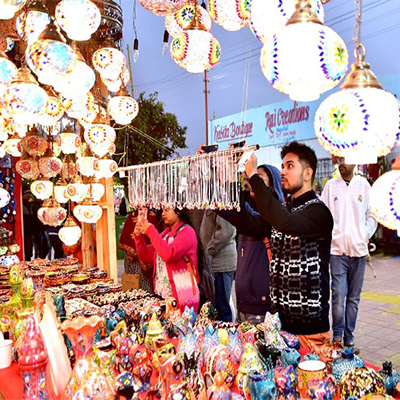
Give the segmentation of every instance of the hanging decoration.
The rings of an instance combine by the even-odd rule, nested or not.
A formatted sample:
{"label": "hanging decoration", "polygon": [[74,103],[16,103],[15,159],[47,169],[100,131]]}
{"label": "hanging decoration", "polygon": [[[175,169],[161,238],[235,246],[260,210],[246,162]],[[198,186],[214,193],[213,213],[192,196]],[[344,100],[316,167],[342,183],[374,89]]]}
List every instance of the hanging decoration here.
{"label": "hanging decoration", "polygon": [[119,91],[115,95],[108,103],[108,107],[107,109],[110,115],[115,121],[117,123],[121,125],[126,125],[132,122],[132,121],[137,115],[139,111],[139,106],[135,99],[129,95],[124,85],[122,84]]}
{"label": "hanging decoration", "polygon": [[199,14],[201,23],[206,29],[209,33],[211,31],[212,23],[211,18],[208,12],[202,7],[198,5],[197,1],[191,1],[180,9],[174,12],[175,13],[170,13],[165,16],[165,27],[171,37],[174,38],[188,28],[190,24],[193,21],[196,10]]}
{"label": "hanging decoration", "polygon": [[321,94],[333,89],[342,79],[347,69],[348,63],[348,54],[344,41],[331,29],[323,25],[307,0],[298,0],[295,12],[284,27],[267,39],[261,53],[261,65],[263,73],[273,87],[279,91],[288,94],[293,101],[310,101],[317,100]]}
{"label": "hanging decoration", "polygon": [[185,31],[174,38],[171,44],[170,51],[172,58],[181,67],[192,73],[201,73],[217,64],[221,55],[221,48],[219,43],[217,40],[201,23],[196,9],[193,20]]}
{"label": "hanging decoration", "polygon": [[51,87],[46,87],[45,90],[48,95],[48,99],[43,111],[39,114],[38,119],[38,123],[42,126],[48,126],[48,127],[56,125],[57,123],[63,116],[65,111],[61,104],[60,100]]}
{"label": "hanging decoration", "polygon": [[37,128],[34,125],[28,132],[26,136],[20,141],[20,145],[23,150],[32,157],[43,156],[47,150],[49,146],[48,142],[41,136]]}
{"label": "hanging decoration", "polygon": [[396,97],[383,89],[380,83],[365,60],[366,53],[360,37],[361,25],[361,0],[355,0],[358,7],[356,11],[356,20],[355,55],[356,61],[353,65],[340,91],[331,95],[320,104],[315,116],[315,133],[322,146],[333,155],[345,158],[347,164],[371,164],[376,163],[378,157],[388,154],[396,144],[400,136],[400,104]]}
{"label": "hanging decoration", "polygon": [[105,178],[109,178],[113,176],[116,172],[118,168],[118,167],[117,163],[113,160],[106,157],[104,157],[104,158],[98,161],[99,168],[97,172],[95,173],[95,177],[98,179]]}
{"label": "hanging decoration", "polygon": [[38,161],[33,158],[27,156],[26,152],[16,164],[16,170],[23,178],[28,179],[33,179],[33,180],[37,179],[40,173],[38,163]]}
{"label": "hanging decoration", "polygon": [[53,196],[52,198],[45,200],[41,208],[37,211],[37,215],[39,219],[43,224],[51,226],[56,227],[62,224],[66,217],[67,213],[65,209],[61,207],[57,200]]}
{"label": "hanging decoration", "polygon": [[143,7],[156,15],[164,16],[170,13],[174,12],[184,6],[187,0],[139,0],[139,2]]}
{"label": "hanging decoration", "polygon": [[5,151],[9,154],[14,157],[20,157],[21,153],[19,149],[20,147],[19,145],[21,140],[17,133],[14,133],[13,135],[9,137],[5,143],[4,148]]}
{"label": "hanging decoration", "polygon": [[[250,0],[250,28],[257,38],[263,43],[277,31],[285,26],[286,23],[296,10],[296,0]],[[316,14],[321,22],[324,23],[324,9],[321,0],[309,0],[312,9]]]}
{"label": "hanging decoration", "polygon": [[81,236],[81,229],[77,224],[73,218],[73,217],[69,216],[66,220],[62,228],[60,229],[59,233],[59,237],[62,242],[67,246],[71,246],[77,243]]}
{"label": "hanging decoration", "polygon": [[[118,91],[121,85],[121,80],[120,78],[116,79],[109,79],[103,76],[101,78],[102,82],[106,85],[109,91],[114,93]],[[130,75],[129,70],[125,67],[123,68],[122,77],[124,86],[125,86],[129,83],[130,79]]]}
{"label": "hanging decoration", "polygon": [[2,93],[6,86],[7,85],[11,82],[17,71],[17,69],[13,62],[10,61],[2,48],[0,51],[0,94]]}
{"label": "hanging decoration", "polygon": [[3,20],[7,20],[13,18],[15,14],[16,13],[24,6],[27,0],[0,0],[0,19]]}
{"label": "hanging decoration", "polygon": [[32,182],[30,187],[31,189],[32,194],[39,199],[44,200],[50,198],[53,192],[53,183],[49,180],[45,178],[41,177],[39,177],[39,179]]}
{"label": "hanging decoration", "polygon": [[57,137],[56,142],[60,147],[61,151],[65,154],[74,154],[80,146],[81,142],[79,135],[75,133],[69,125],[67,125],[64,129]]}
{"label": "hanging decoration", "polygon": [[88,223],[96,223],[100,218],[102,214],[102,210],[100,206],[96,204],[90,199],[87,199],[75,206],[73,213],[76,218],[81,222]]}
{"label": "hanging decoration", "polygon": [[54,196],[57,201],[61,204],[67,203],[69,199],[66,194],[67,184],[65,180],[64,179],[60,179],[54,186]]}
{"label": "hanging decoration", "polygon": [[73,179],[71,181],[67,186],[65,194],[72,202],[79,202],[86,198],[87,194],[87,188],[85,184],[83,183],[82,179],[79,175],[75,175]]}
{"label": "hanging decoration", "polygon": [[54,155],[54,152],[51,147],[49,147],[46,153],[38,160],[39,168],[40,172],[43,176],[48,178],[57,176],[61,172],[62,166],[62,161]]}
{"label": "hanging decoration", "polygon": [[250,16],[250,0],[209,0],[208,5],[208,9],[210,16],[217,24],[221,26],[225,29],[229,31],[236,31],[248,25]]}

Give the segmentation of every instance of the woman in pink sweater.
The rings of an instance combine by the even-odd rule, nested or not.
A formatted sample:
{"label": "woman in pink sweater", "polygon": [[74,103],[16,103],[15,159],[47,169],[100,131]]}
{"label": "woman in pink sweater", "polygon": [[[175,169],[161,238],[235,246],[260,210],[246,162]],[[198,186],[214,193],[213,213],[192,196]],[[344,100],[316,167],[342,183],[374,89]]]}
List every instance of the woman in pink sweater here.
{"label": "woman in pink sweater", "polygon": [[[198,280],[197,259],[197,238],[194,229],[183,221],[185,215],[183,211],[171,209],[163,209],[162,217],[167,228],[163,233],[159,234],[154,226],[145,218],[140,218],[137,223],[134,230],[136,247],[140,258],[144,263],[151,263],[154,259],[154,269],[153,276],[155,293],[165,298],[171,296],[177,299],[180,308],[183,312],[185,306],[192,307],[197,314],[200,299],[198,287],[196,281]],[[143,234],[150,238],[151,245],[146,245]]]}

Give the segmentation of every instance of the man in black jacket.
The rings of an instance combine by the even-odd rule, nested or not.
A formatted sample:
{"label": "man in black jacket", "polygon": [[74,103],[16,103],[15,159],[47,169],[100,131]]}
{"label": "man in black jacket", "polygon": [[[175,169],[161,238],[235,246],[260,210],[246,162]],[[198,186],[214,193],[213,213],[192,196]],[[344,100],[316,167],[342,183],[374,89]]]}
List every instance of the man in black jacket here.
{"label": "man in black jacket", "polygon": [[272,226],[271,239],[270,288],[271,306],[272,312],[279,312],[283,329],[297,335],[303,347],[308,347],[308,340],[320,345],[329,342],[329,265],[331,234],[333,227],[333,219],[329,210],[311,188],[316,172],[317,159],[314,151],[306,145],[296,142],[291,142],[283,147],[281,153],[282,163],[281,180],[282,188],[288,199],[283,206],[273,195],[271,191],[257,174],[257,158],[253,154],[245,166],[256,200],[260,217]]}

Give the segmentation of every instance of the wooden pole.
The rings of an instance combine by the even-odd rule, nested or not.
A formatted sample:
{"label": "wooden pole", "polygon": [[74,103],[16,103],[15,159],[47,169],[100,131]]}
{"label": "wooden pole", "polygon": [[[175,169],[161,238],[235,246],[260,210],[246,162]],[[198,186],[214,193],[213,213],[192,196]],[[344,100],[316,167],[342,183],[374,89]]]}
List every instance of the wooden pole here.
{"label": "wooden pole", "polygon": [[208,87],[207,70],[205,70],[204,73],[204,81],[205,87],[204,91],[205,95],[205,136],[206,134],[205,141],[206,145],[208,145],[209,141],[208,140],[208,99]]}

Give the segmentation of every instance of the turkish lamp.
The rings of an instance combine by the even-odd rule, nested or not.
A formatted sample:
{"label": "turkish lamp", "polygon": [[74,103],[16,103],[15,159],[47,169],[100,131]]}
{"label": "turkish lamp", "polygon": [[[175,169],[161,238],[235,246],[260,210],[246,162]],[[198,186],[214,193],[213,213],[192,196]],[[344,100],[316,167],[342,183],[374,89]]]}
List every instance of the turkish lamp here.
{"label": "turkish lamp", "polygon": [[43,200],[50,198],[53,192],[53,183],[48,179],[43,177],[39,177],[39,179],[32,182],[30,187],[31,189],[32,194],[37,198]]}
{"label": "turkish lamp", "polygon": [[61,104],[62,104],[68,115],[71,118],[79,119],[85,117],[87,114],[88,110],[92,110],[95,106],[95,102],[93,94],[90,92],[83,92],[85,93],[78,92],[76,97],[71,97],[65,96],[62,92],[60,95]]}
{"label": "turkish lamp", "polygon": [[102,214],[102,210],[100,206],[96,204],[90,199],[86,199],[75,206],[73,211],[74,215],[80,222],[89,223],[95,223],[101,218]]}
{"label": "turkish lamp", "polygon": [[225,29],[229,31],[236,31],[241,29],[249,24],[250,12],[250,2],[247,0],[209,0],[208,5],[208,9],[210,16],[217,24],[221,26]]}
{"label": "turkish lamp", "polygon": [[40,174],[38,162],[37,160],[31,157],[29,157],[27,153],[24,153],[21,158],[17,162],[15,168],[16,168],[16,172],[20,174],[24,179],[32,179],[34,180],[38,178]]}
{"label": "turkish lamp", "polygon": [[39,115],[44,109],[48,100],[48,96],[44,89],[40,87],[37,81],[27,67],[23,66],[17,72],[15,77],[5,91],[2,100],[2,104],[7,113],[11,116],[15,124],[24,125],[32,125],[38,122]]}
{"label": "turkish lamp", "polygon": [[95,180],[88,185],[88,192],[87,197],[92,199],[92,200],[96,202],[100,201],[103,196],[105,192],[105,188],[103,184]]}
{"label": "turkish lamp", "polygon": [[14,157],[20,157],[21,155],[20,148],[20,144],[21,138],[16,134],[18,133],[14,133],[12,136],[7,139],[4,146],[4,150],[9,154]]}
{"label": "turkish lamp", "polygon": [[51,19],[50,23],[40,35],[37,42],[35,42],[28,47],[26,55],[26,60],[28,65],[37,76],[39,81],[44,84],[51,85],[57,85],[57,82],[64,77],[66,73],[70,71],[74,68],[76,61],[76,56],[74,50],[66,43],[65,39],[61,34],[53,19]]}
{"label": "turkish lamp", "polygon": [[92,34],[99,28],[101,21],[101,13],[98,7],[92,2],[88,0],[62,0],[57,4],[55,12],[55,17],[59,25],[66,33],[71,40],[84,41],[89,40]]}
{"label": "turkish lamp", "polygon": [[62,179],[58,181],[54,187],[54,196],[57,201],[61,204],[67,203],[69,200],[69,199],[66,194],[67,184],[67,182],[63,179]]}
{"label": "turkish lamp", "polygon": [[48,95],[48,99],[46,104],[43,110],[39,115],[38,119],[38,123],[43,126],[47,126],[48,127],[56,125],[60,120],[64,114],[65,111],[57,95],[56,95],[51,87],[44,88]]}
{"label": "turkish lamp", "polygon": [[62,179],[70,181],[73,177],[75,177],[77,173],[77,169],[76,164],[72,159],[69,153],[64,157],[62,166],[61,175]]}
{"label": "turkish lamp", "polygon": [[48,225],[54,227],[60,226],[65,219],[67,215],[67,211],[62,207],[60,205],[56,199],[53,196],[52,198],[45,200],[42,207],[38,209],[37,214],[38,218],[43,224]]}
{"label": "turkish lamp", "polygon": [[84,138],[87,144],[91,146],[92,145],[103,146],[108,147],[108,143],[114,142],[116,138],[116,134],[114,129],[108,123],[106,111],[100,106],[97,116],[84,132]]}
{"label": "turkish lamp", "polygon": [[81,201],[86,198],[87,194],[87,187],[82,181],[81,177],[77,174],[67,186],[65,195],[72,201],[77,203]]}
{"label": "turkish lamp", "polygon": [[[103,82],[106,86],[109,91],[114,93],[118,91],[121,85],[121,79],[120,75],[117,79],[108,79],[107,77],[101,76],[102,83]],[[122,77],[124,86],[125,86],[129,83],[130,79],[130,75],[129,70],[125,67],[123,68]]]}
{"label": "turkish lamp", "polygon": [[376,180],[372,186],[370,193],[369,205],[372,213],[378,222],[389,229],[396,230],[399,235],[400,231],[400,156],[398,156],[392,167],[391,171],[385,173]]}
{"label": "turkish lamp", "polygon": [[42,158],[41,156],[38,161],[39,167],[40,172],[43,176],[48,178],[57,176],[61,171],[62,167],[62,161],[54,155],[54,152],[50,146],[49,147],[47,151]]}
{"label": "turkish lamp", "polygon": [[135,99],[132,98],[128,93],[125,87],[122,84],[120,89],[115,95],[108,103],[107,109],[110,115],[115,121],[117,123],[121,125],[126,125],[130,124],[132,120],[136,117],[139,111],[139,106]]}
{"label": "turkish lamp", "polygon": [[194,18],[186,30],[175,37],[171,43],[170,52],[173,59],[179,66],[191,73],[201,73],[211,68],[219,61],[221,54],[221,48],[219,43],[215,37],[209,32],[208,33],[205,26],[201,23],[197,12],[195,12]]}
{"label": "turkish lamp", "polygon": [[11,254],[17,254],[21,249],[17,242],[14,239],[13,243],[10,244],[8,248]]}
{"label": "turkish lamp", "polygon": [[62,152],[65,154],[74,154],[78,149],[81,143],[81,140],[78,134],[75,133],[69,125],[64,128],[64,129],[57,137],[56,142],[60,147]]}
{"label": "turkish lamp", "polygon": [[113,160],[106,157],[104,157],[104,158],[98,161],[99,169],[94,176],[98,179],[105,178],[109,178],[113,176],[116,172],[118,168],[118,164]]}
{"label": "turkish lamp", "polygon": [[87,177],[90,177],[95,175],[95,174],[99,169],[99,161],[93,154],[89,147],[90,146],[87,146],[82,156],[78,158],[77,163],[77,167],[79,172],[83,175]]}
{"label": "turkish lamp", "polygon": [[96,71],[100,73],[101,76],[113,80],[118,79],[126,64],[126,59],[124,55],[115,45],[113,41],[110,37],[107,37],[103,43],[103,47],[99,49],[93,54],[92,59],[92,63]]}
{"label": "turkish lamp", "polygon": [[20,145],[23,150],[33,157],[38,157],[43,156],[48,149],[49,144],[43,137],[35,126],[32,126],[29,130],[26,136],[21,139]]}
{"label": "turkish lamp", "polygon": [[34,0],[27,5],[27,10],[23,12],[17,17],[16,22],[16,26],[18,34],[21,39],[27,40],[28,46],[38,40],[40,34],[43,32],[50,21],[50,16],[48,10],[44,4],[42,0]]}
{"label": "turkish lamp", "polygon": [[17,68],[13,62],[9,60],[7,55],[6,54],[3,50],[0,50],[0,95],[6,88],[6,86],[10,83],[17,72]]}
{"label": "turkish lamp", "polygon": [[[211,31],[212,23],[209,13],[202,7],[198,6],[197,1],[193,2],[190,2],[186,4],[180,9],[176,11],[165,16],[165,27],[167,31],[172,38],[174,38],[188,28],[191,22],[193,21],[196,9],[200,16],[200,22],[206,29],[209,33]],[[169,41],[164,37],[164,38],[164,43]]]}
{"label": "turkish lamp", "polygon": [[75,245],[79,240],[81,236],[81,229],[78,225],[73,218],[74,217],[69,216],[66,220],[62,228],[60,229],[58,234],[60,239],[65,245],[70,246]]}
{"label": "turkish lamp", "polygon": [[187,0],[139,0],[139,2],[143,7],[156,15],[160,16],[164,16],[170,13],[174,12],[184,6]]}
{"label": "turkish lamp", "polygon": [[[289,0],[252,0],[250,3],[250,28],[257,38],[263,43],[277,31],[285,26],[285,25],[296,9],[296,1]],[[312,9],[316,14],[321,22],[324,22],[324,8],[321,0],[309,0]]]}
{"label": "turkish lamp", "polygon": [[314,124],[316,136],[321,144],[327,151],[336,156],[344,157],[347,164],[375,164],[379,156],[384,156],[391,152],[399,138],[400,114],[400,104],[395,96],[384,90],[365,59],[365,50],[362,44],[358,44],[355,51],[356,59],[340,91],[331,95],[322,102],[316,112]]}
{"label": "turkish lamp", "polygon": [[296,10],[284,27],[276,32],[266,40],[261,53],[261,65],[263,73],[272,86],[277,90],[288,95],[293,101],[313,101],[318,99],[320,95],[334,88],[343,78],[348,66],[348,53],[344,41],[331,29],[323,25],[307,0],[300,0],[296,5]]}
{"label": "turkish lamp", "polygon": [[26,1],[27,0],[0,0],[0,19],[3,20],[7,20],[13,18],[15,14],[16,13],[25,5]]}

